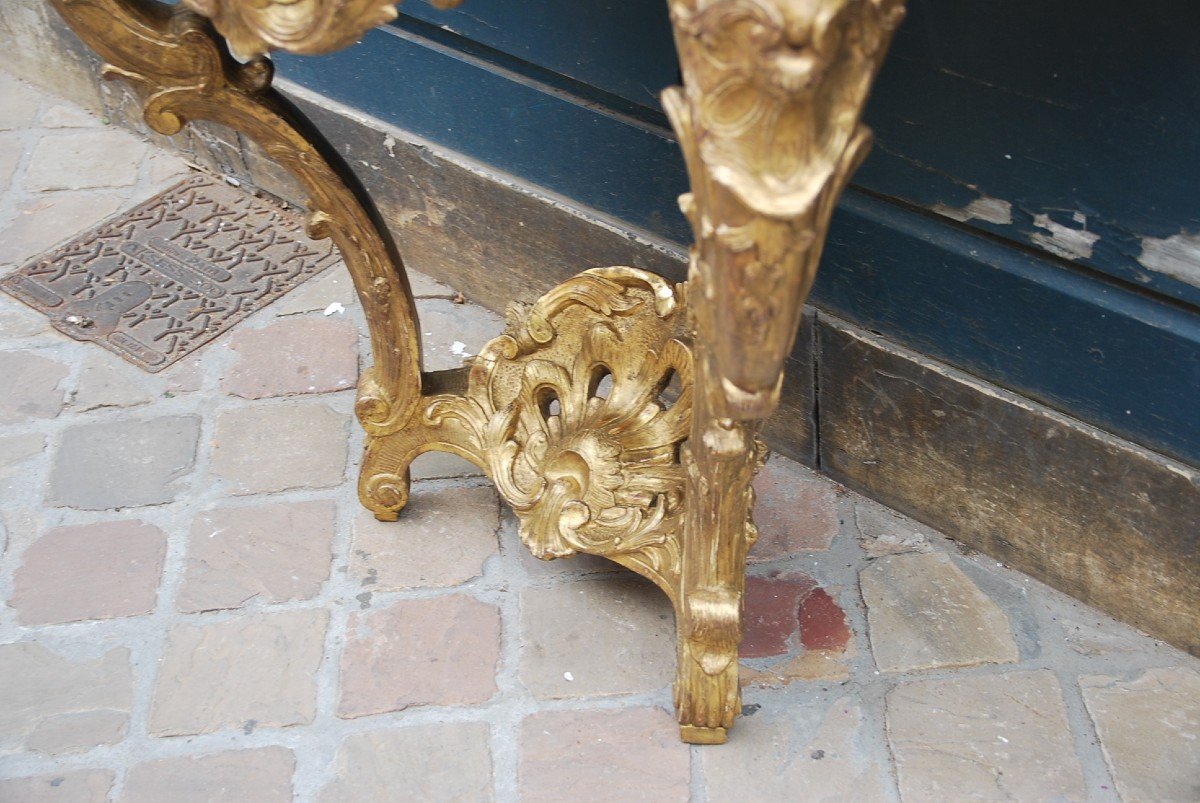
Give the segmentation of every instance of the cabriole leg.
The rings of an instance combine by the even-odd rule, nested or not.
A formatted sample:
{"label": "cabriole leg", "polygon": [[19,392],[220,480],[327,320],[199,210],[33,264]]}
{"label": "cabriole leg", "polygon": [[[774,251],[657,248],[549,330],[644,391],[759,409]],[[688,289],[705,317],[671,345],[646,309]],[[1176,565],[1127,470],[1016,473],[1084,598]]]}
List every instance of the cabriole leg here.
{"label": "cabriole leg", "polygon": [[[410,419],[421,393],[421,351],[415,308],[400,256],[387,230],[357,179],[332,148],[283,97],[271,88],[272,66],[261,54],[269,47],[244,27],[232,27],[250,59],[243,64],[232,59],[224,41],[204,18],[182,7],[172,7],[150,0],[51,0],[60,14],[82,39],[105,59],[104,77],[128,80],[140,95],[149,127],[168,136],[179,132],[189,120],[208,120],[229,126],[257,142],[275,160],[294,175],[309,194],[309,235],[334,239],[353,280],[369,325],[374,363],[360,378],[356,412],[371,441],[402,428]],[[393,519],[408,497],[393,486],[382,496],[362,500],[379,516]],[[267,23],[273,11],[288,12],[282,5],[259,10]],[[373,473],[372,461],[366,460],[362,471]],[[192,0],[204,10],[208,0]],[[224,17],[234,17],[231,2]],[[341,39],[313,44],[334,45]]]}
{"label": "cabriole leg", "polygon": [[859,121],[868,90],[903,10],[902,0],[668,0],[685,86],[666,91],[663,102],[683,147],[692,191],[680,199],[695,233],[689,271],[689,307],[695,362],[695,400],[690,437],[684,450],[687,484],[679,600],[679,665],[675,696],[683,740],[698,743],[721,743],[741,707],[737,674],[744,599],[746,553],[754,538],[751,481],[760,463],[757,425],[777,407],[784,361],[793,346],[803,306],[813,281],[836,199],[869,147],[870,133]]}

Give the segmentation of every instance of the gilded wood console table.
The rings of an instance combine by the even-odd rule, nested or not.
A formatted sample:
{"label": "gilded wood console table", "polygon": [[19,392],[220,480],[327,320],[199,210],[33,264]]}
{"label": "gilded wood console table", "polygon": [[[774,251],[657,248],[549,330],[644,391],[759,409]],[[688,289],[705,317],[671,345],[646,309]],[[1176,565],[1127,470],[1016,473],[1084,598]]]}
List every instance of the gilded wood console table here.
{"label": "gilded wood console table", "polygon": [[521,538],[537,557],[558,558],[581,552],[604,556],[653,580],[675,605],[679,662],[674,696],[683,740],[695,743],[722,743],[741,705],[738,678],[746,552],[755,539],[751,481],[766,452],[755,430],[777,405],[784,361],[793,346],[804,301],[814,278],[835,201],[869,147],[870,133],[860,122],[864,101],[903,10],[903,0],[668,0],[685,86],[666,90],[662,101],[683,147],[692,190],[679,199],[695,233],[687,284],[674,286],[653,273],[626,267],[590,269],[557,287],[517,317],[463,369],[423,372],[416,311],[399,253],[375,209],[344,162],[272,86],[271,49],[313,55],[342,48],[395,15],[394,0],[184,0],[180,8],[148,0],[50,0],[75,31],[107,61],[103,74],[131,82],[142,97],[146,122],[157,132],[174,135],[190,120],[215,120],[251,137],[300,181],[310,196],[310,234],[333,239],[344,257],[367,316],[375,362],[359,382],[356,413],[368,436],[359,482],[360,499],[379,519],[394,520],[408,501],[410,461],[426,450],[452,451],[484,468],[519,519]]}

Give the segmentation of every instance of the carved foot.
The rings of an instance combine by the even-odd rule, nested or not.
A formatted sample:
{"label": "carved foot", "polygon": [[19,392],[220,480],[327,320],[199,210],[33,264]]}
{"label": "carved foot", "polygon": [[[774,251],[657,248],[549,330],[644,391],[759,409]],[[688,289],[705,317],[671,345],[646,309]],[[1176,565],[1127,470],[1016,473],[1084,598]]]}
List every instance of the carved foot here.
{"label": "carved foot", "polygon": [[368,443],[364,451],[359,478],[359,501],[381,521],[395,521],[408,502],[411,482],[407,462],[401,463],[394,456],[387,453],[388,438],[368,436]]}
{"label": "carved foot", "polygon": [[674,694],[682,741],[695,744],[718,744],[726,741],[726,735],[741,707],[738,677],[738,647],[741,637],[741,595],[724,589],[696,590],[680,599],[677,679]]}

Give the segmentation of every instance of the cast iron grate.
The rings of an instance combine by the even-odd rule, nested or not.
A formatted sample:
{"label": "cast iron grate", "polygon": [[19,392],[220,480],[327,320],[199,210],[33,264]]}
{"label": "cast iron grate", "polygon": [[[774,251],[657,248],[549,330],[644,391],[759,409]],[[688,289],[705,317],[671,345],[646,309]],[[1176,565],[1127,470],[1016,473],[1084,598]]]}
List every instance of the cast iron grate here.
{"label": "cast iron grate", "polygon": [[96,342],[149,372],[159,372],[339,260],[330,240],[314,241],[305,235],[304,216],[222,183],[197,175],[75,237],[53,251],[38,256],[0,281],[0,288],[48,316],[55,327],[74,339]]}

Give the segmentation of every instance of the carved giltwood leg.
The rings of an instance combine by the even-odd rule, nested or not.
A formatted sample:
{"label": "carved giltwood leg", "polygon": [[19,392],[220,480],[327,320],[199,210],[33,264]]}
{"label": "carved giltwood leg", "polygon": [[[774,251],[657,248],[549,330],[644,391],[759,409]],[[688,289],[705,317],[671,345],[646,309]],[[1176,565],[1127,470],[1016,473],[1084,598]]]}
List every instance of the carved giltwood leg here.
{"label": "carved giltwood leg", "polygon": [[778,404],[784,360],[792,348],[804,302],[812,285],[835,201],[869,146],[870,132],[859,122],[866,95],[903,8],[901,0],[668,0],[685,84],[664,94],[664,105],[682,144],[692,189],[680,202],[696,233],[689,270],[689,308],[694,336],[696,387],[691,435],[683,453],[688,479],[681,582],[677,607],[680,645],[676,701],[683,740],[698,743],[721,743],[740,708],[737,676],[747,552],[756,534],[749,516],[753,503],[751,481],[760,463],[755,431]]}
{"label": "carved giltwood leg", "polygon": [[[241,65],[230,56],[221,38],[203,18],[188,10],[146,0],[52,0],[54,7],[83,40],[105,59],[104,77],[128,80],[142,97],[147,125],[164,135],[176,134],[189,120],[207,120],[227,125],[252,139],[298,179],[309,195],[311,237],[332,237],[344,259],[364,309],[370,331],[374,363],[360,379],[356,411],[370,441],[404,427],[411,416],[421,393],[421,351],[414,304],[398,251],[369,198],[336,153],[292,106],[270,87],[273,66],[260,55],[267,49],[272,13],[291,6],[270,6],[244,21],[234,13],[236,2],[223,7],[222,21],[229,24],[249,61]],[[298,48],[327,49],[362,31],[350,24],[334,32],[284,25]],[[381,517],[394,518],[407,499],[406,477],[365,502]],[[376,7],[372,16],[353,22],[368,27],[385,19]],[[217,12],[212,0],[192,0],[203,12]],[[368,474],[375,471],[369,459],[362,470]],[[255,31],[252,22],[266,27]]]}

